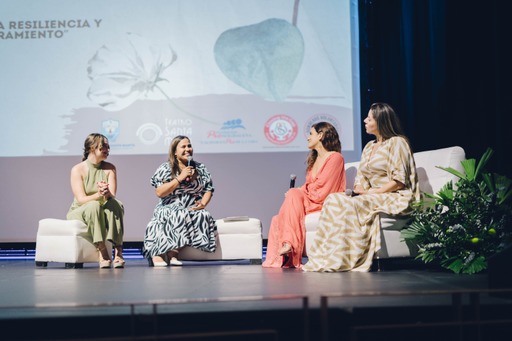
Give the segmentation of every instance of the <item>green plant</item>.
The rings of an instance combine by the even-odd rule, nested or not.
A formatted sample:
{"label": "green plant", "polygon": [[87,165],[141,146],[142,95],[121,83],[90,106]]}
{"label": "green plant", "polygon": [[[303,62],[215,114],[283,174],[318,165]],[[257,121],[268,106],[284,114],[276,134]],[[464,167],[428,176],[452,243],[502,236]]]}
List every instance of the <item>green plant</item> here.
{"label": "green plant", "polygon": [[453,174],[459,178],[455,187],[450,181],[435,195],[424,194],[426,198],[415,205],[411,221],[401,233],[403,239],[410,241],[418,246],[418,254],[416,258],[426,263],[436,262],[443,267],[457,273],[473,274],[485,270],[488,265],[488,258],[505,247],[511,242],[512,230],[512,180],[504,176],[484,172],[484,168],[493,153],[492,149],[488,148],[477,164],[475,159],[469,159],[461,162],[464,174],[452,168],[437,167]]}

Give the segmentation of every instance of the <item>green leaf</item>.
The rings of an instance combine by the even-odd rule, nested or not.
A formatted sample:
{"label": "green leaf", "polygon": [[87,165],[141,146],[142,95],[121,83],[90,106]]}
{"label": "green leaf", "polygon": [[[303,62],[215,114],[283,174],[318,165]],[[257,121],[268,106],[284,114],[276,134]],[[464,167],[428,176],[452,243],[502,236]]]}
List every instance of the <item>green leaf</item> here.
{"label": "green leaf", "polygon": [[446,167],[436,166],[436,168],[438,168],[448,172],[460,178],[466,178],[466,175],[451,167]]}
{"label": "green leaf", "polygon": [[474,181],[476,177],[476,160],[474,159],[469,159],[461,161],[462,166],[466,175],[465,179],[466,178],[469,181]]}
{"label": "green leaf", "polygon": [[441,263],[442,266],[447,269],[451,270],[455,273],[460,273],[463,267],[463,262],[461,259],[457,259],[449,258],[450,259],[443,260]]}
{"label": "green leaf", "polygon": [[476,258],[472,261],[464,268],[463,273],[469,274],[473,274],[478,273],[488,268],[488,264],[485,258],[486,257],[481,256]]}
{"label": "green leaf", "polygon": [[495,186],[497,193],[498,202],[499,204],[503,204],[509,201],[512,197],[512,180],[504,176],[496,174],[494,174],[494,180]]}
{"label": "green leaf", "polygon": [[487,148],[487,149],[481,157],[475,172],[475,177],[479,174],[481,170],[483,170],[488,161],[492,155],[493,154],[493,150],[491,148]]}

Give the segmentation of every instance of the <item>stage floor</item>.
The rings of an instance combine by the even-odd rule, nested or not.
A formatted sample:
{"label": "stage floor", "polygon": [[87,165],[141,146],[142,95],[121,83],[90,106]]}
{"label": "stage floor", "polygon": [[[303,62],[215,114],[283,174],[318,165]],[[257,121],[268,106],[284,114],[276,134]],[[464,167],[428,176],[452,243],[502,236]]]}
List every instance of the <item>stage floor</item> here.
{"label": "stage floor", "polygon": [[[66,269],[62,263],[49,263],[47,268],[36,267],[33,259],[0,260],[0,319],[5,327],[10,321],[42,318],[51,319],[77,317],[157,315],[176,314],[237,313],[261,311],[297,311],[300,320],[310,311],[322,311],[322,297],[326,297],[327,309],[335,309],[349,313],[362,308],[388,309],[414,307],[448,307],[451,311],[469,306],[473,311],[476,306],[506,306],[512,313],[510,298],[489,294],[488,274],[459,275],[437,269],[420,268],[407,266],[366,273],[349,272],[339,273],[307,273],[294,269],[269,269],[244,261],[222,262],[185,262],[183,267],[151,268],[141,256],[126,260],[126,267],[122,269],[99,269],[95,263],[86,263],[82,269]],[[19,337],[13,339],[31,339]]]}

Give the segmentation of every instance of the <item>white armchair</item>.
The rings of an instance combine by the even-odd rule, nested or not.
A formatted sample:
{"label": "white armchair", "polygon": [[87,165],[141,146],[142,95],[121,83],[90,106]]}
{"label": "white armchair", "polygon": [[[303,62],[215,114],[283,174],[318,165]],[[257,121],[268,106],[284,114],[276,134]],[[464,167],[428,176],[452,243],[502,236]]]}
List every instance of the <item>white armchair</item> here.
{"label": "white armchair", "polygon": [[[46,267],[49,262],[56,262],[65,263],[65,268],[83,268],[83,264],[88,262],[97,263],[99,260],[99,255],[95,246],[92,242],[92,237],[89,233],[87,227],[82,221],[76,220],[65,220],[59,219],[47,218],[40,220],[37,233],[35,258],[36,266],[42,267]],[[107,242],[106,245],[111,255],[112,249],[111,243]]]}

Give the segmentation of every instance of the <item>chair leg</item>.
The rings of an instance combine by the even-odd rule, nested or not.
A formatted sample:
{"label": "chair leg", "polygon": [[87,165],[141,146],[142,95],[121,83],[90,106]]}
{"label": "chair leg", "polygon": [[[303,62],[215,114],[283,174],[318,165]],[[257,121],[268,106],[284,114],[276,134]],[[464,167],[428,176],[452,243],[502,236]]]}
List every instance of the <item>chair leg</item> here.
{"label": "chair leg", "polygon": [[37,261],[35,262],[36,266],[37,267],[47,267],[48,263],[48,262]]}
{"label": "chair leg", "polygon": [[65,268],[68,269],[74,269],[83,268],[83,263],[65,263]]}
{"label": "chair leg", "polygon": [[377,267],[377,272],[381,272],[382,270],[380,258],[378,258],[376,259]]}

